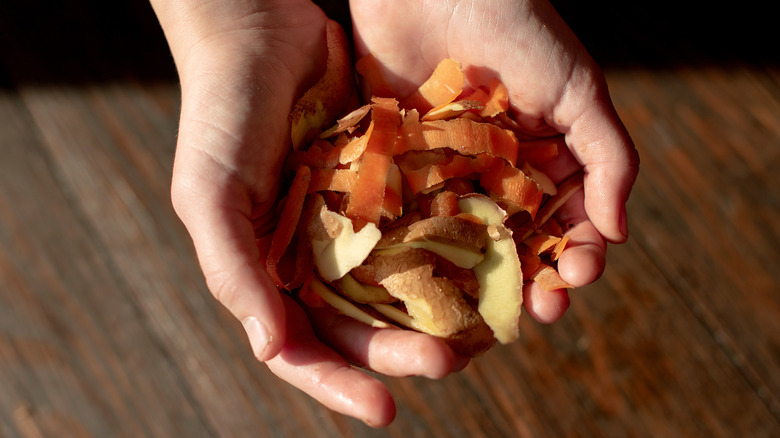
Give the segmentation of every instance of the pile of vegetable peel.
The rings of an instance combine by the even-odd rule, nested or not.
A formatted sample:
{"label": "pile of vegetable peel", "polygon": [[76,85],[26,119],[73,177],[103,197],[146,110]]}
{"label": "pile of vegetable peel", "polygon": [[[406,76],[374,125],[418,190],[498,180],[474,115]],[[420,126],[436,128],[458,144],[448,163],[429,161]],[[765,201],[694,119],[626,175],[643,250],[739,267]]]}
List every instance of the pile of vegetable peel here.
{"label": "pile of vegetable peel", "polygon": [[342,313],[376,327],[394,327],[417,330],[442,338],[459,354],[477,357],[498,342],[506,344],[517,339],[524,284],[534,281],[547,291],[570,287],[557,273],[557,261],[569,242],[553,213],[583,185],[581,172],[557,184],[536,168],[556,157],[561,138],[520,142],[511,112],[507,88],[496,78],[484,87],[468,90],[460,64],[452,59],[443,59],[426,82],[407,98],[394,97],[375,58],[369,54],[355,65],[364,89],[373,96],[368,103],[358,105],[317,132],[296,133],[297,138],[312,139],[295,147],[287,158],[284,169],[291,182],[287,194],[280,200],[278,220],[266,259],[267,271],[278,287],[291,291],[307,306],[332,306]]}

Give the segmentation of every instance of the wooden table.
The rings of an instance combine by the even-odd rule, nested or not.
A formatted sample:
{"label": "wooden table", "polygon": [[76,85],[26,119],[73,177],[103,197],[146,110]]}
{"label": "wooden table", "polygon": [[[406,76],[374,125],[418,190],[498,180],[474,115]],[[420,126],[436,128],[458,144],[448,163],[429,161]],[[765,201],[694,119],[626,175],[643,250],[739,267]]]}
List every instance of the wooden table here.
{"label": "wooden table", "polygon": [[98,2],[72,1],[34,7],[34,2],[3,2],[0,6],[0,350],[0,437],[422,437],[772,437],[780,432],[780,106],[780,73],[776,45],[760,22],[735,28],[722,25],[730,11],[716,12],[692,24],[677,15],[669,21],[663,6],[613,5],[606,1],[589,6],[558,2],[561,11],[604,66],[615,103],[641,151],[642,168],[629,204],[632,236],[626,245],[609,247],[607,271],[599,282],[573,292],[570,312],[556,325],[539,325],[524,316],[520,342],[492,350],[462,372],[439,381],[383,378],[398,400],[398,417],[390,427],[377,431],[325,409],[273,375],[254,360],[239,324],[213,301],[202,280],[188,236],[169,205],[169,182],[178,117],[179,91],[169,54],[148,4],[135,1]]}

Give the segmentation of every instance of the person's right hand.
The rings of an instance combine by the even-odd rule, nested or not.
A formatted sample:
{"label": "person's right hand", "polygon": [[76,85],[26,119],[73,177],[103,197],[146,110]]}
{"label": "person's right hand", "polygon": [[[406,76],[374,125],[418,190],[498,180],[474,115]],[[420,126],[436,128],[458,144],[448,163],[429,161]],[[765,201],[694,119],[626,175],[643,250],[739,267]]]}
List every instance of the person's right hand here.
{"label": "person's right hand", "polygon": [[[542,169],[557,182],[580,170],[585,171],[584,189],[570,199],[556,215],[572,242],[562,254],[558,266],[561,277],[571,285],[583,286],[599,278],[604,268],[607,242],[623,243],[628,237],[625,205],[638,171],[639,159],[633,144],[611,103],[604,77],[597,65],[547,0],[350,0],[358,58],[370,53],[384,66],[384,72],[394,88],[401,96],[408,96],[427,78],[441,59],[452,58],[461,63],[471,86],[487,85],[491,77],[498,77],[508,88],[511,106],[519,114],[517,121],[528,138],[540,138],[564,135],[567,147],[554,162]],[[561,317],[570,304],[566,290],[546,291],[531,281],[524,289],[524,308],[539,322],[552,322]]]}

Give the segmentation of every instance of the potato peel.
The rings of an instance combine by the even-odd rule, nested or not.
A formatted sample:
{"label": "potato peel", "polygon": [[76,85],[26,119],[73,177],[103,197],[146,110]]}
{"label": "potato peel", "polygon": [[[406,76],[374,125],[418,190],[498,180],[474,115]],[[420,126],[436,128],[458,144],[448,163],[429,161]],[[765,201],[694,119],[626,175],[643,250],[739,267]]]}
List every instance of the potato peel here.
{"label": "potato peel", "polygon": [[325,33],[328,55],[324,74],[313,87],[307,90],[295,104],[288,117],[291,128],[290,136],[293,149],[297,150],[318,136],[325,125],[332,123],[347,106],[351,98],[354,86],[352,72],[348,62],[350,58],[346,35],[339,24],[332,22],[328,22]]}
{"label": "potato peel", "polygon": [[376,328],[389,328],[393,326],[367,313],[340,295],[334,292],[318,280],[313,280],[309,286],[311,291],[315,293],[327,303],[335,308],[345,315]]}

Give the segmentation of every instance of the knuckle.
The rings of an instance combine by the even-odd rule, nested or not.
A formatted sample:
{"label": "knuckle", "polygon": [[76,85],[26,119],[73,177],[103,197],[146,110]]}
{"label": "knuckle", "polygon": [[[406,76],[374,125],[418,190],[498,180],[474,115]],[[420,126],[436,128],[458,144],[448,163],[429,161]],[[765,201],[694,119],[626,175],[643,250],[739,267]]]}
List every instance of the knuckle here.
{"label": "knuckle", "polygon": [[173,209],[179,217],[183,217],[186,213],[187,209],[191,205],[190,200],[192,191],[189,185],[179,176],[173,175],[170,192],[170,197]]}
{"label": "knuckle", "polygon": [[238,289],[236,285],[236,282],[231,280],[231,276],[217,273],[206,273],[206,280],[207,286],[215,299],[229,309],[231,309],[233,304],[236,300]]}

